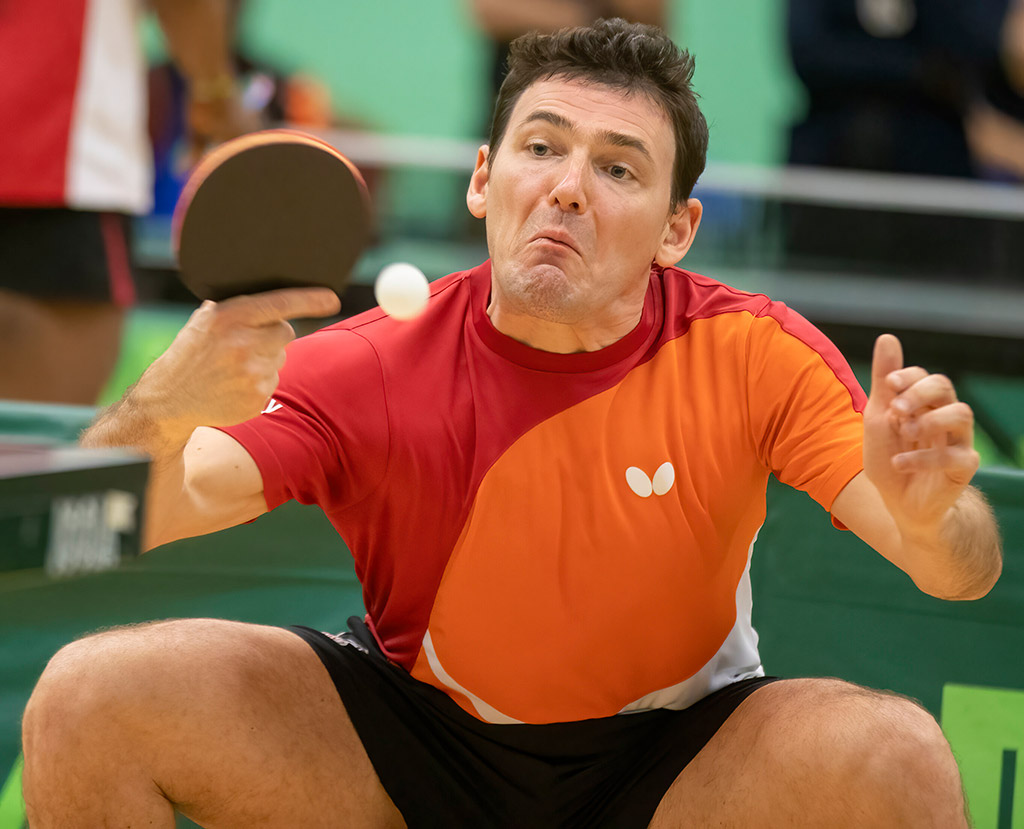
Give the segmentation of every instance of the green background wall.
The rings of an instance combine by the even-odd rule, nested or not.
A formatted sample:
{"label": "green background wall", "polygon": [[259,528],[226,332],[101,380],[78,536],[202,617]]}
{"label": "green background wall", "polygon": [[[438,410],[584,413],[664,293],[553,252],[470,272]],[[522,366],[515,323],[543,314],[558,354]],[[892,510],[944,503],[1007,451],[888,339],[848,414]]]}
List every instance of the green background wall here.
{"label": "green background wall", "polygon": [[[477,137],[487,97],[487,43],[475,26],[466,0],[381,0],[348,4],[333,0],[249,0],[241,23],[240,40],[251,54],[289,71],[311,73],[328,85],[338,111],[361,119],[375,129],[390,133],[461,138]],[[772,163],[784,157],[785,128],[801,105],[801,94],[786,55],[784,32],[785,1],[781,0],[675,0],[669,3],[669,30],[675,41],[695,54],[697,62],[695,81],[711,131],[710,159],[718,161]],[[151,51],[159,51],[159,36],[151,26],[148,39]]]}
{"label": "green background wall", "polygon": [[[467,0],[377,0],[371,3],[344,3],[333,0],[248,0],[239,28],[239,42],[248,56],[290,73],[309,73],[328,86],[336,114],[361,122],[370,130],[399,135],[465,139],[479,139],[489,118],[489,52],[487,40],[476,27]],[[696,55],[695,85],[710,129],[709,161],[771,164],[785,159],[788,126],[800,108],[802,92],[788,62],[785,40],[785,0],[668,0],[668,29],[674,40]],[[420,236],[445,237],[470,223],[464,204],[466,175],[408,169],[389,173],[385,194],[377,193],[378,208],[387,215],[387,227]],[[152,55],[163,51],[158,27],[150,20],[146,38]]]}

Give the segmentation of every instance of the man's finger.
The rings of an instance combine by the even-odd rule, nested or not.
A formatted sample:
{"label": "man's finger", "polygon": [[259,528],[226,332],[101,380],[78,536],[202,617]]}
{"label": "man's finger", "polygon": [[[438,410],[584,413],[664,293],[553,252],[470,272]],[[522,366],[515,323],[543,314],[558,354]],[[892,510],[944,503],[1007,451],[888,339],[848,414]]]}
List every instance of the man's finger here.
{"label": "man's finger", "polygon": [[927,443],[935,441],[951,445],[973,445],[973,426],[974,422],[973,411],[967,403],[958,402],[922,413],[917,417],[903,419],[899,427],[901,436],[905,441]]}
{"label": "man's finger", "polygon": [[917,366],[912,366],[895,371],[890,373],[886,376],[885,381],[889,387],[897,394],[905,390],[915,383],[923,379],[928,376],[928,372],[924,368]]}
{"label": "man's finger", "polygon": [[943,374],[930,374],[915,382],[908,388],[897,395],[890,405],[902,415],[913,415],[920,412],[952,404],[957,402],[956,390],[951,380]]}
{"label": "man's finger", "polygon": [[253,326],[271,325],[284,320],[300,318],[314,318],[335,315],[340,309],[340,299],[330,288],[316,288],[287,288],[231,298],[220,303],[222,312],[229,313],[241,323]]}
{"label": "man's finger", "polygon": [[893,467],[900,473],[910,473],[943,470],[954,482],[967,484],[980,466],[980,456],[974,449],[961,446],[949,447],[921,449],[900,453],[892,457]]}
{"label": "man's finger", "polygon": [[903,368],[903,356],[902,347],[898,338],[891,334],[882,334],[876,340],[873,353],[872,368],[871,397],[886,406],[896,396],[896,392],[891,388],[886,379],[888,375]]}
{"label": "man's finger", "polygon": [[296,338],[295,330],[290,323],[282,320],[275,323],[269,323],[258,327],[253,336],[248,339],[249,344],[248,348],[255,353],[270,355],[276,355],[283,352],[286,346]]}

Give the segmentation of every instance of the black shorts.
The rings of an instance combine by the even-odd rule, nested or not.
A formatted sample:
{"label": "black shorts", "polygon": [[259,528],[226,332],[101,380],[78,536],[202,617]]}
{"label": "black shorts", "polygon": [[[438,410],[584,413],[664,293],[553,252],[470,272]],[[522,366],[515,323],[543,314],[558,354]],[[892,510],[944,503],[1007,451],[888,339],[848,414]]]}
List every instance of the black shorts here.
{"label": "black shorts", "polygon": [[80,211],[61,208],[22,208],[0,207],[0,289],[48,300],[105,302],[128,308],[135,303],[136,289],[130,261],[130,217],[120,213]]}
{"label": "black shorts", "polygon": [[774,678],[746,679],[718,691],[682,711],[657,710],[568,723],[509,725],[484,723],[465,712],[443,692],[417,680],[387,660],[360,618],[349,619],[351,632],[335,637],[304,627],[290,628],[312,646],[331,676],[378,777],[410,827],[523,827],[527,829],[606,827],[629,829],[646,827],[672,782],[748,695]]}

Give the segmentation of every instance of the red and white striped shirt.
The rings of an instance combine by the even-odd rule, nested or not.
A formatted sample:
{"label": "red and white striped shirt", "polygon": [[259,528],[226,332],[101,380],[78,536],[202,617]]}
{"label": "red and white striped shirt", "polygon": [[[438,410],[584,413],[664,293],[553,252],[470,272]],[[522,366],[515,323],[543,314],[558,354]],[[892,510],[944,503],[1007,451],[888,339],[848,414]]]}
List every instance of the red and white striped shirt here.
{"label": "red and white striped shirt", "polygon": [[81,209],[144,213],[151,204],[151,151],[146,129],[146,66],[139,35],[141,11],[139,0],[3,0],[0,4],[0,203],[9,206],[64,206]]}

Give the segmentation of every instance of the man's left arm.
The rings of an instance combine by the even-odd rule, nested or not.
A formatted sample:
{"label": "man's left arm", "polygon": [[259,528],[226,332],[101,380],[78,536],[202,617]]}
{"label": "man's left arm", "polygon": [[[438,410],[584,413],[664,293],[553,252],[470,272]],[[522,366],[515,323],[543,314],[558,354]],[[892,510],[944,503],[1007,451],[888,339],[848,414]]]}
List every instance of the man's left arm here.
{"label": "man's left arm", "polygon": [[864,469],[837,496],[832,506],[833,516],[907,574],[923,592],[948,600],[976,599],[986,595],[998,579],[1002,565],[1001,541],[994,515],[981,493],[969,484],[980,463],[973,445],[973,413],[967,404],[957,400],[955,389],[949,379],[917,367],[904,367],[900,340],[887,334],[877,340],[873,357],[871,394],[864,412]]}

